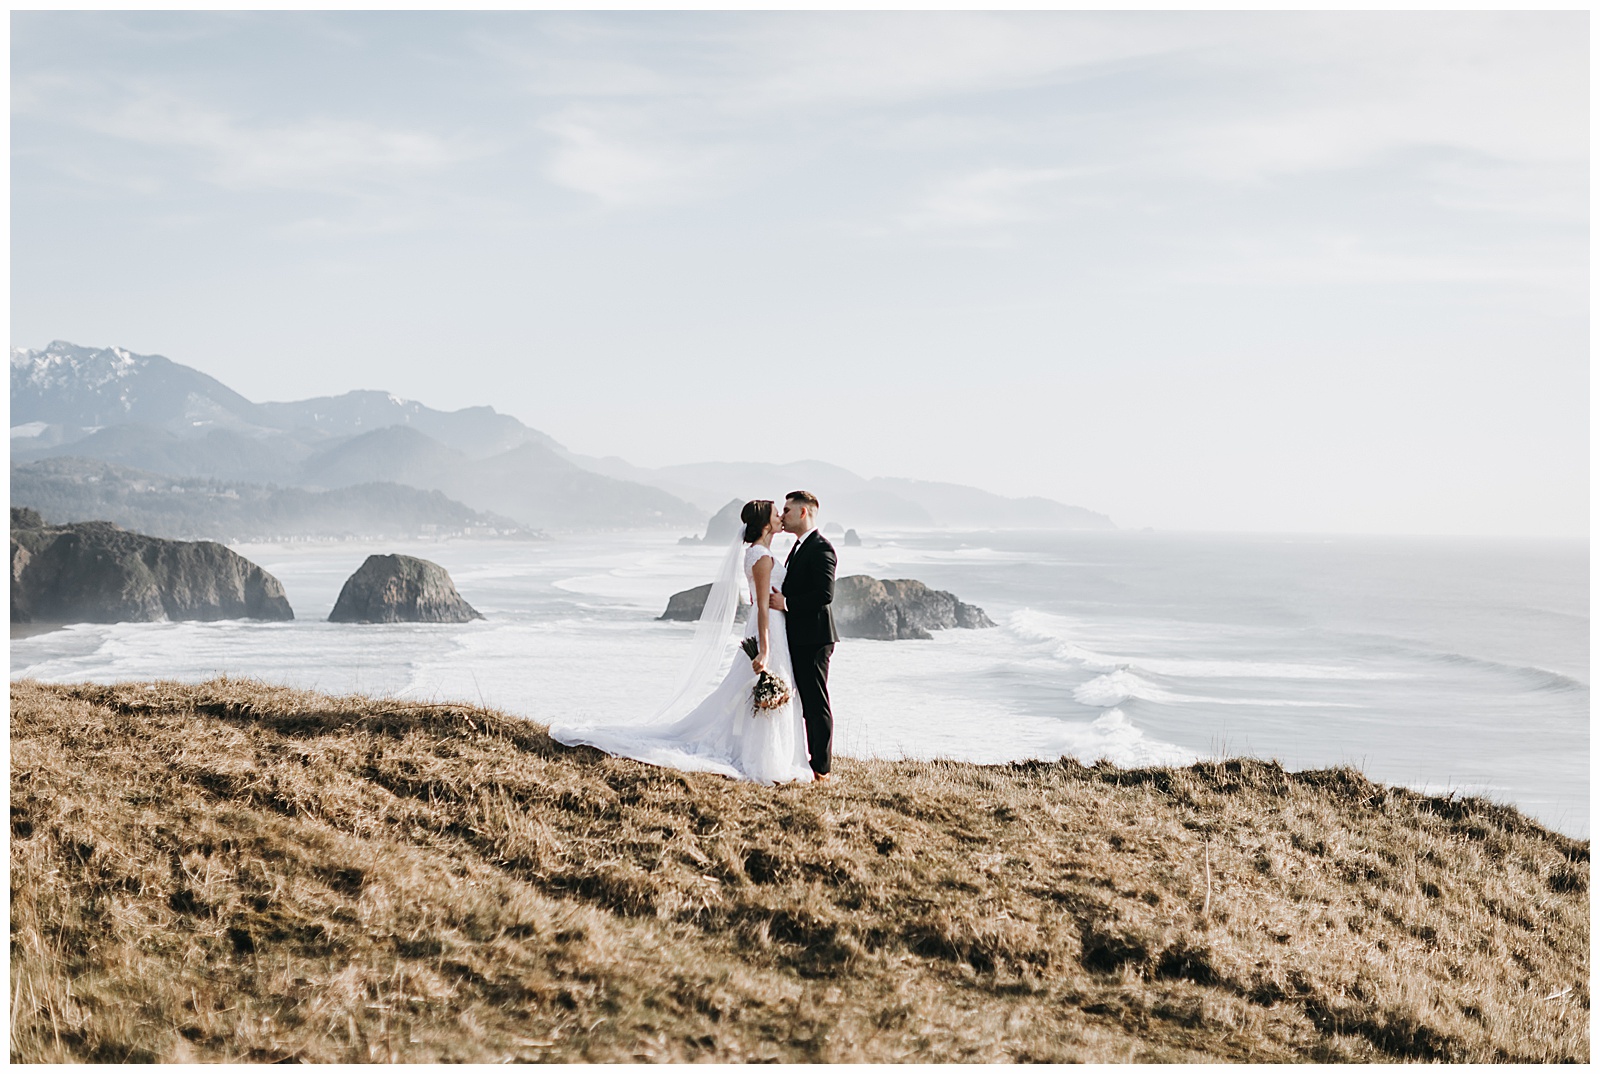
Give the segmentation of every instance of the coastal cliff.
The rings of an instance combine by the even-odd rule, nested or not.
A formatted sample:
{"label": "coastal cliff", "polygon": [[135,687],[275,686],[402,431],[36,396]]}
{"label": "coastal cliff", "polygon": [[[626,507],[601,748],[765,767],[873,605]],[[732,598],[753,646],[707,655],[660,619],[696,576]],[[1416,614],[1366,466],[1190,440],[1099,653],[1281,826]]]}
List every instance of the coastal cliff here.
{"label": "coastal cliff", "polygon": [[290,620],[294,616],[280,583],[268,572],[219,543],[166,540],[127,531],[107,522],[83,522],[60,526],[47,525],[34,510],[11,508],[11,622],[149,622],[246,618],[272,620]]}
{"label": "coastal cliff", "polygon": [[1136,770],[1049,760],[1002,765],[837,759],[834,783],[767,788],[558,746],[540,724],[476,706],[322,695],[234,679],[199,684],[11,685],[12,1061],[19,1062],[957,1061],[962,1062],[1585,1062],[1589,1060],[1589,844],[1548,830],[1507,806],[1374,784],[1349,768],[1298,772],[1251,760]]}

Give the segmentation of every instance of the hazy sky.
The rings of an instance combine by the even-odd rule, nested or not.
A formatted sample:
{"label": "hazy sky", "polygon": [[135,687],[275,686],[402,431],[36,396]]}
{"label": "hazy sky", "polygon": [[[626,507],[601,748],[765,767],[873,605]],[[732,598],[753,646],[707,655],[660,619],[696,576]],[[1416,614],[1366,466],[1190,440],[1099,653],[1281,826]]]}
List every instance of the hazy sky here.
{"label": "hazy sky", "polygon": [[1014,495],[1041,494],[1108,513],[1124,527],[1585,535],[1588,515],[1588,14],[1566,13],[1107,14],[17,13],[12,14],[12,344],[37,348],[54,339],[168,355],[263,401],[378,387],[446,409],[488,402],[584,453],[620,455],[636,463],[822,458],[865,474],[959,481]]}

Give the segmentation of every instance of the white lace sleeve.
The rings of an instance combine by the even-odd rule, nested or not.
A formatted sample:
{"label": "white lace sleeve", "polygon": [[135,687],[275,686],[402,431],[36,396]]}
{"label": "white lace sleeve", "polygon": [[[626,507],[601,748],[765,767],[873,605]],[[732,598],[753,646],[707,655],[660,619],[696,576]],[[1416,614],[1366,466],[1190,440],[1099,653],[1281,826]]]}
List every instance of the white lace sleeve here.
{"label": "white lace sleeve", "polygon": [[755,590],[754,567],[763,558],[773,558],[770,550],[759,545],[751,545],[745,552],[744,562],[745,592],[742,597],[745,603],[755,605]]}

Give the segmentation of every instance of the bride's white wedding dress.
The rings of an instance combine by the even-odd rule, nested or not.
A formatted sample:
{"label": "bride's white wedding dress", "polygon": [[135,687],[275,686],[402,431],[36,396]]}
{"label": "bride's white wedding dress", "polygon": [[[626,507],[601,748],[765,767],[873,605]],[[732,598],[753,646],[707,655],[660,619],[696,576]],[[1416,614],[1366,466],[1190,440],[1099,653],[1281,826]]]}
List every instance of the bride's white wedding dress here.
{"label": "bride's white wedding dress", "polygon": [[[752,690],[757,677],[746,654],[736,651],[728,674],[691,712],[676,721],[659,727],[648,723],[551,728],[552,739],[567,745],[590,745],[609,753],[673,769],[712,772],[767,784],[812,779],[798,697],[778,708],[754,715]],[[793,687],[795,682],[788,647],[784,613],[769,608],[769,637],[768,672]],[[781,588],[786,571],[767,548],[753,543],[743,553],[743,571],[749,593],[755,593],[753,567],[764,557],[773,558],[771,587]],[[744,638],[757,636],[758,612],[752,607],[744,625]]]}

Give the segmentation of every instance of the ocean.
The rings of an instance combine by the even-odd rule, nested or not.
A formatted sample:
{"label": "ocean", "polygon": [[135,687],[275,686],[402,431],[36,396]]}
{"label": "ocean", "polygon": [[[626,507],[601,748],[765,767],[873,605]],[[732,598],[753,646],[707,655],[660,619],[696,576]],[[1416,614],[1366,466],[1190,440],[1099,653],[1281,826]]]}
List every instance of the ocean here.
{"label": "ocean", "polygon": [[[842,641],[830,677],[836,715],[836,753],[859,757],[944,757],[988,763],[1066,755],[1133,766],[1242,755],[1277,759],[1291,769],[1353,764],[1374,780],[1508,801],[1557,830],[1587,838],[1589,825],[1589,584],[1586,543],[1467,539],[1017,531],[864,533],[862,547],[840,547],[840,573],[917,579],[986,609],[997,629],[940,631],[931,641]],[[656,620],[671,593],[710,580],[723,549],[676,543],[676,534],[640,531],[529,542],[471,540],[242,544],[235,548],[280,578],[298,618],[288,623],[247,622],[79,625],[11,642],[11,675],[53,681],[249,677],[326,691],[480,703],[545,723],[642,719],[672,692],[693,626]],[[403,552],[439,562],[486,620],[462,625],[337,625],[324,622],[344,581],[371,552]]]}

